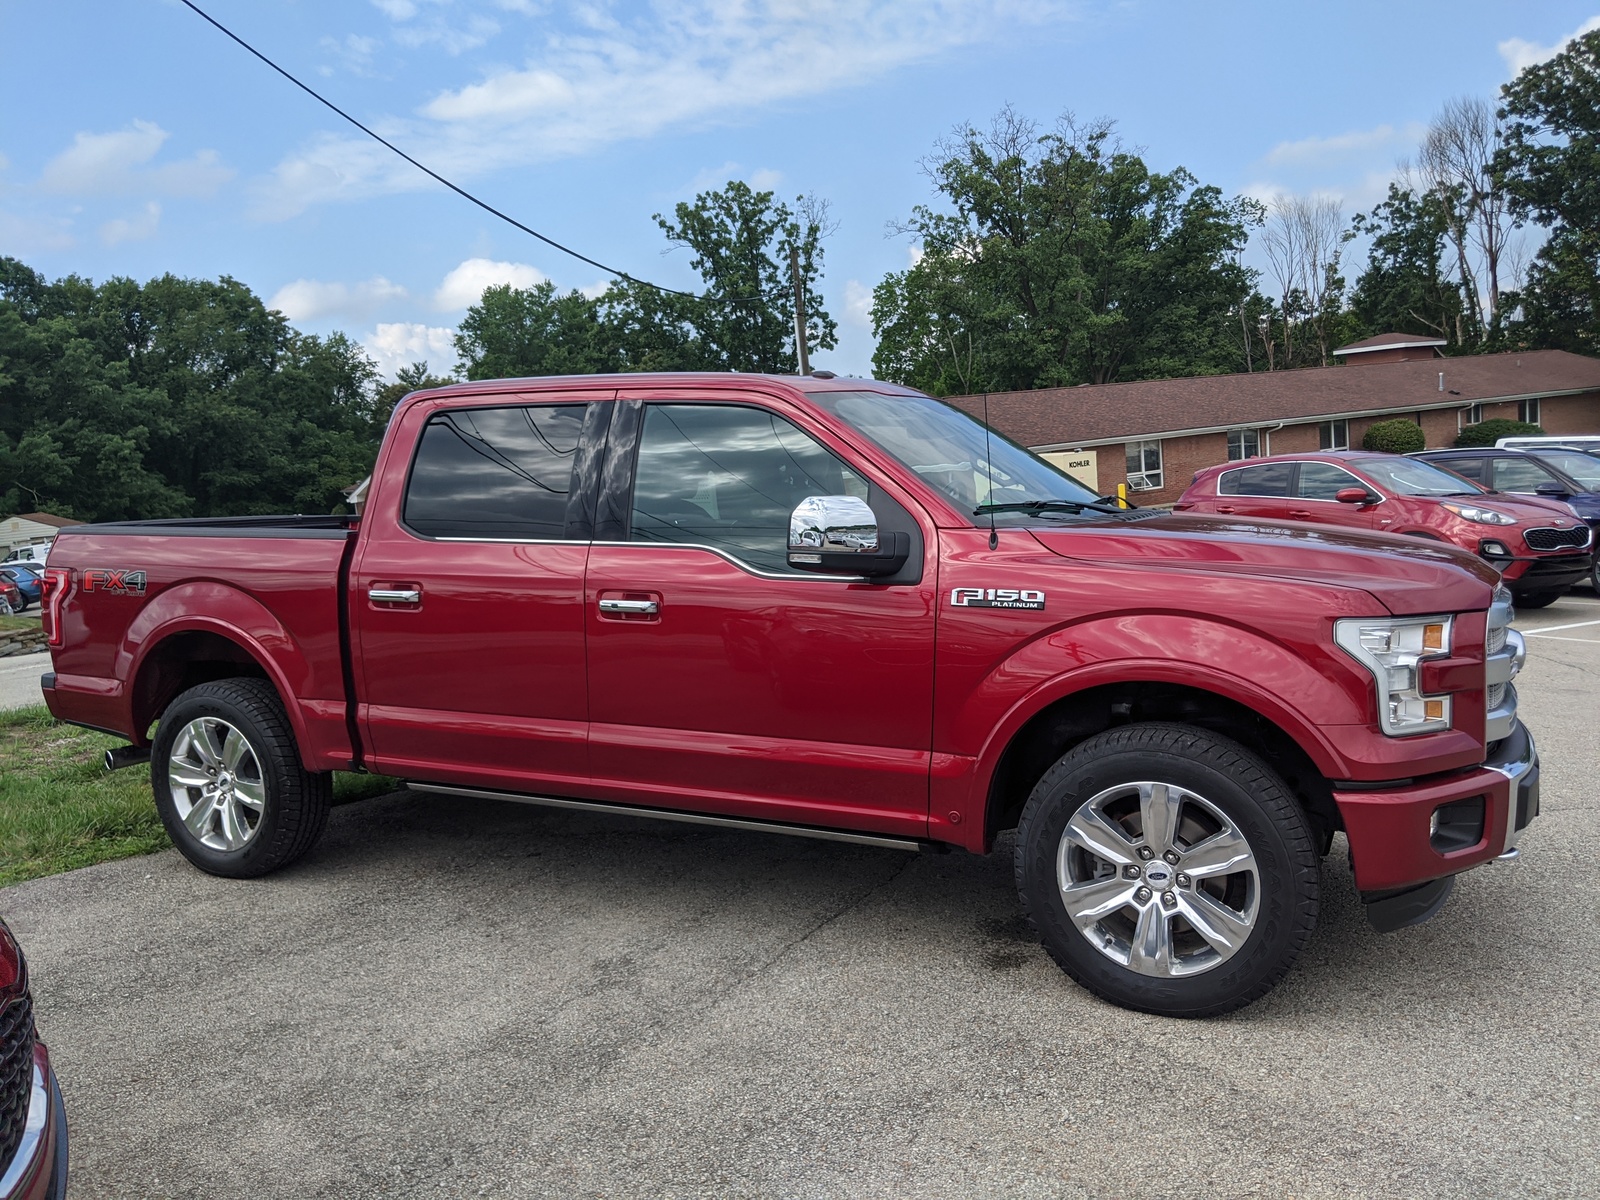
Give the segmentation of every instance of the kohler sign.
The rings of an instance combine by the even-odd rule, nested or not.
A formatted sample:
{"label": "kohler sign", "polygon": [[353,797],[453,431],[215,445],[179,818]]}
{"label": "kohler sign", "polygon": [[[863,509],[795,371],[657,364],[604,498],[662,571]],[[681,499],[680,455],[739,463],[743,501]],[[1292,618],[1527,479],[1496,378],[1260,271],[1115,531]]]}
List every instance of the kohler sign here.
{"label": "kohler sign", "polygon": [[1102,494],[1098,479],[1097,450],[1075,450],[1073,451],[1049,452],[1040,455],[1043,459],[1077,479],[1097,495]]}

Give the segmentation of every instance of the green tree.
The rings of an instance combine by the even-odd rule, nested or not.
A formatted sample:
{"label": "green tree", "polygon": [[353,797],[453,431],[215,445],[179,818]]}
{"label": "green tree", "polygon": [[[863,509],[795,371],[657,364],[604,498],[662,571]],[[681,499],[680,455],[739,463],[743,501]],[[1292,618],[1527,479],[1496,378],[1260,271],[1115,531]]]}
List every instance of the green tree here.
{"label": "green tree", "polygon": [[116,278],[97,285],[72,276],[50,283],[15,260],[0,259],[0,505],[97,520],[296,511],[329,512],[340,490],[370,470],[381,428],[373,407],[374,366],[357,346],[341,334],[320,338],[299,333],[237,281],[160,278],[143,284]]}
{"label": "green tree", "polygon": [[838,327],[825,308],[818,288],[823,262],[822,239],[831,232],[826,204],[813,197],[799,196],[794,209],[741,181],[730,181],[722,190],[698,194],[694,202],[675,205],[673,220],[656,213],[655,219],[670,243],[692,251],[690,265],[703,280],[698,296],[675,295],[627,282],[618,283],[603,298],[606,315],[629,368],[731,370],[788,374],[798,370],[794,341],[794,295],[790,250],[797,252],[807,320],[807,340],[810,351],[833,349]]}
{"label": "green tree", "polygon": [[1410,419],[1397,418],[1377,422],[1370,426],[1363,437],[1363,448],[1370,451],[1398,454],[1407,454],[1422,450],[1426,445],[1426,438],[1420,426]]}
{"label": "green tree", "polygon": [[735,180],[724,189],[698,194],[693,203],[678,203],[671,219],[656,213],[655,220],[673,245],[689,249],[702,285],[696,294],[680,294],[630,281],[619,281],[594,300],[576,291],[560,293],[548,282],[527,289],[489,288],[463,321],[455,341],[468,379],[649,370],[700,370],[793,373],[798,367],[794,344],[794,294],[790,263],[791,248],[797,252],[806,310],[808,347],[815,352],[836,346],[836,324],[824,308],[819,286],[823,260],[822,239],[831,231],[825,203],[802,195],[792,207]]}
{"label": "green tree", "polygon": [[1525,69],[1502,90],[1500,116],[1505,123],[1503,144],[1493,167],[1510,195],[1513,213],[1551,231],[1530,269],[1520,300],[1523,306],[1521,335],[1530,343],[1594,354],[1600,351],[1600,33],[1597,29],[1572,40],[1563,51],[1547,61]]}
{"label": "green tree", "polygon": [[395,382],[380,387],[375,391],[373,407],[374,420],[386,424],[396,404],[411,392],[446,386],[456,381],[450,378],[432,374],[426,361],[418,361],[397,369]]}
{"label": "green tree", "polygon": [[621,370],[624,362],[613,329],[602,317],[600,304],[576,290],[558,294],[554,283],[546,281],[522,290],[506,285],[487,288],[460,324],[455,343],[466,378],[473,380],[533,376],[603,373]]}
{"label": "green tree", "polygon": [[1444,260],[1450,224],[1442,199],[1435,193],[1418,194],[1409,188],[1391,182],[1387,198],[1369,213],[1356,216],[1353,226],[1356,233],[1371,237],[1366,266],[1357,279],[1349,306],[1358,326],[1356,337],[1388,332],[1411,333],[1443,338],[1459,347],[1463,303],[1459,283],[1447,277]]}
{"label": "green tree", "polygon": [[899,230],[912,236],[923,252],[913,267],[885,278],[875,290],[872,313],[879,346],[874,362],[878,375],[942,394],[1211,373],[1243,368],[1240,310],[1254,291],[1254,273],[1238,262],[1249,228],[1261,221],[1260,205],[1244,199],[1227,200],[1181,168],[1161,174],[1112,142],[1110,124],[1079,126],[1068,117],[1042,136],[1033,123],[1007,108],[986,133],[969,126],[941,145],[923,166],[948,207],[919,206]]}
{"label": "green tree", "polygon": [[1504,418],[1494,418],[1463,427],[1453,444],[1458,447],[1481,447],[1492,446],[1501,438],[1527,436],[1544,436],[1544,429],[1536,424]]}

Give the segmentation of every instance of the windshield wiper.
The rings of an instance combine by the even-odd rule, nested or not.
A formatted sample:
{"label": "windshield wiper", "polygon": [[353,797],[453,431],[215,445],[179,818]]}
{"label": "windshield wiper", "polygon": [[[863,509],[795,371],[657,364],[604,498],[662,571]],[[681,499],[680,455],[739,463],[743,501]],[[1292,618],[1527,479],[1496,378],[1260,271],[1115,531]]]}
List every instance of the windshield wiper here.
{"label": "windshield wiper", "polygon": [[1102,503],[1098,501],[1082,502],[1059,500],[1038,500],[1034,501],[977,505],[972,515],[986,515],[992,513],[1015,512],[1041,513],[1056,512],[1078,513],[1088,511],[1117,514],[1127,511],[1118,506]]}

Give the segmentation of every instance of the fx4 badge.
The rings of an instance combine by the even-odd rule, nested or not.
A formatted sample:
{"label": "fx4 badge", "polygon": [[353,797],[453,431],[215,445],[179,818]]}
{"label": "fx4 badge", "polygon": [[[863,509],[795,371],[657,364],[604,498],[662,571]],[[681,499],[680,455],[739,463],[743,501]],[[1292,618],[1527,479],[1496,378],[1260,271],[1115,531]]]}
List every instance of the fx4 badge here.
{"label": "fx4 badge", "polygon": [[146,589],[147,576],[145,570],[109,569],[89,569],[82,572],[82,588],[84,592],[102,591],[114,594],[144,596]]}
{"label": "fx4 badge", "polygon": [[964,587],[958,587],[951,590],[950,601],[952,606],[965,607],[1042,610],[1045,606],[1045,592],[1038,590],[1025,590],[998,588],[987,589]]}

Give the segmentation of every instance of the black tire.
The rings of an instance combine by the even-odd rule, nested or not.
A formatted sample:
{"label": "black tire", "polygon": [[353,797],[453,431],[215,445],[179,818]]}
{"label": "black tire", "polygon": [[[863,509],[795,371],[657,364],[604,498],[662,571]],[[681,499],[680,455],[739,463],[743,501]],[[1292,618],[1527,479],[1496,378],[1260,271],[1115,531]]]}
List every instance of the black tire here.
{"label": "black tire", "polygon": [[1548,590],[1542,591],[1522,593],[1515,595],[1513,600],[1514,608],[1524,610],[1540,609],[1548,606],[1563,596],[1565,590]]}
{"label": "black tire", "polygon": [[[1319,905],[1321,865],[1305,814],[1284,782],[1264,761],[1227,737],[1181,724],[1143,723],[1119,727],[1086,740],[1058,760],[1037,783],[1026,804],[1016,834],[1015,873],[1023,907],[1052,958],[1075,981],[1102,998],[1129,1009],[1176,1017],[1208,1017],[1243,1007],[1270,991],[1291,968],[1315,927]],[[1140,782],[1165,784],[1190,794],[1173,809],[1186,823],[1219,815],[1247,842],[1255,873],[1185,884],[1181,874],[1166,888],[1241,887],[1254,898],[1254,923],[1224,960],[1186,975],[1143,974],[1110,956],[1071,920],[1057,877],[1058,857],[1081,852],[1062,845],[1068,823],[1093,800]],[[1218,953],[1174,910],[1157,908],[1169,895],[1144,906],[1158,913],[1176,949],[1184,938],[1199,949],[1183,961],[1193,966]],[[1097,883],[1124,886],[1123,879],[1154,883],[1162,860],[1145,861],[1142,854]],[[1113,913],[1094,932],[1104,938],[1110,922],[1131,921],[1132,908]],[[1122,829],[1131,852],[1144,838]],[[1182,871],[1179,833],[1170,840]],[[1201,855],[1203,834],[1188,846]],[[1128,870],[1146,872],[1150,878],[1122,875]]]}
{"label": "black tire", "polygon": [[[263,679],[237,678],[197,685],[176,697],[163,713],[152,749],[151,778],[158,813],[174,844],[192,864],[211,874],[234,878],[259,877],[297,860],[309,850],[324,829],[332,800],[331,773],[308,773],[301,764],[293,731],[275,690]],[[174,747],[182,731],[194,721],[209,717],[228,723],[242,735],[259,768],[259,784],[264,800],[254,831],[239,849],[220,849],[206,844],[187,826],[180,815],[169,778]]]}

